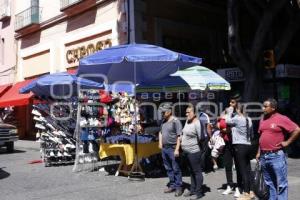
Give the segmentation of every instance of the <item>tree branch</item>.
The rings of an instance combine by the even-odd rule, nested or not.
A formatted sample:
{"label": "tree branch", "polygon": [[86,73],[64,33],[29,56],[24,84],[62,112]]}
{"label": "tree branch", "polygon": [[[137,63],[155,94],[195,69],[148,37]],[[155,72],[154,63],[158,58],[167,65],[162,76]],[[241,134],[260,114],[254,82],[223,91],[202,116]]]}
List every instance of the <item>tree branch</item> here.
{"label": "tree branch", "polygon": [[281,58],[283,55],[296,32],[299,30],[300,26],[300,14],[298,11],[291,19],[287,27],[282,35],[282,37],[277,43],[275,47],[274,46],[275,58],[276,62],[278,62]]}
{"label": "tree branch", "polygon": [[[243,63],[248,61],[248,59],[247,55],[241,45],[239,33],[239,1],[237,0],[228,0],[228,38],[229,52],[231,56],[237,64]],[[241,68],[244,68],[244,65],[240,65]]]}
{"label": "tree branch", "polygon": [[278,0],[270,2],[271,5],[265,8],[263,17],[259,25],[255,34],[253,43],[252,44],[251,53],[250,58],[253,63],[257,63],[258,55],[260,54],[263,47],[263,42],[271,28],[274,16],[276,16],[278,13],[289,1],[285,0]]}

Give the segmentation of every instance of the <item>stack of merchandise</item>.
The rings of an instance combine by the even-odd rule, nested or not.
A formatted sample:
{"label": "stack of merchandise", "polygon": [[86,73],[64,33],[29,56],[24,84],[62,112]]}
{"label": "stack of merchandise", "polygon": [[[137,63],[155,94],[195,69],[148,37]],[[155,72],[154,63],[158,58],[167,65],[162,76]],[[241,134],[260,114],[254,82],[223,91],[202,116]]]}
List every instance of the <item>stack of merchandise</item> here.
{"label": "stack of merchandise", "polygon": [[35,128],[37,129],[36,138],[38,142],[40,142],[41,151],[41,156],[46,166],[59,165],[66,164],[70,164],[74,163],[75,157],[75,149],[76,151],[75,142],[72,135],[68,131],[73,128],[74,124],[71,119],[66,127],[66,121],[62,122],[65,124],[60,124],[58,120],[52,119],[53,115],[50,114],[50,109],[47,104],[38,104],[40,105],[35,105],[33,111],[32,109],[33,119],[35,122]]}
{"label": "stack of merchandise", "polygon": [[99,160],[98,154],[100,141],[110,143],[133,144],[135,141],[135,133],[138,132],[138,143],[149,143],[158,139],[155,136],[142,134],[143,131],[140,124],[140,119],[138,102],[131,96],[124,92],[117,93],[113,93],[101,90],[80,90],[78,102],[80,103],[80,117],[79,124],[80,126],[78,138],[78,148],[75,166],[73,170],[76,171],[85,171],[89,170],[92,171],[96,169],[96,164]]}

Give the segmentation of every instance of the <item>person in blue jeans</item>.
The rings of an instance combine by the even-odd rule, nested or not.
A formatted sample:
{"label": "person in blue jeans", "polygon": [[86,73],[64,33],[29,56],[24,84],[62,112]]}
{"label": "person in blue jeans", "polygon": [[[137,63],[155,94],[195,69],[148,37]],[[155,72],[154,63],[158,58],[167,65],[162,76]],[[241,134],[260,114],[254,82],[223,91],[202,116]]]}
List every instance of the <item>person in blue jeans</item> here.
{"label": "person in blue jeans", "polygon": [[161,127],[161,130],[159,134],[159,146],[162,150],[162,155],[163,163],[168,175],[169,179],[168,187],[164,191],[164,193],[168,193],[175,192],[175,196],[177,197],[182,195],[182,173],[180,168],[178,159],[179,155],[180,141],[180,137],[182,130],[182,126],[180,120],[172,115],[172,104],[166,103],[159,108],[163,114],[163,123]]}
{"label": "person in blue jeans", "polygon": [[[277,101],[273,99],[267,99],[263,104],[263,108],[264,116],[261,120],[259,126],[260,139],[259,140],[259,148],[257,153],[256,158],[261,164],[265,182],[269,189],[269,200],[288,200],[288,190],[287,169],[287,165],[286,156],[283,149],[288,146],[297,139],[300,134],[300,129],[297,124],[296,124],[287,117],[278,113],[277,112]],[[290,134],[289,138],[285,141],[285,134]]]}

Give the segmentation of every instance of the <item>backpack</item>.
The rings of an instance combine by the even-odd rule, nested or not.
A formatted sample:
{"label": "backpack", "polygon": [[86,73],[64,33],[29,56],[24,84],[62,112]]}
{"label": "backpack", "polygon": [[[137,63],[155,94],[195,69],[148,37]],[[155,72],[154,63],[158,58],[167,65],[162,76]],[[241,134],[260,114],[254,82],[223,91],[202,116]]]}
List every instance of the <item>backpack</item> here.
{"label": "backpack", "polygon": [[[201,127],[201,136],[200,141],[202,141],[207,140],[209,136],[208,137],[207,126],[207,122],[208,124],[210,120],[209,119],[208,115],[205,113],[201,112],[199,115],[199,119]],[[204,123],[204,120],[201,120],[201,116],[207,117],[205,118],[207,119]]]}

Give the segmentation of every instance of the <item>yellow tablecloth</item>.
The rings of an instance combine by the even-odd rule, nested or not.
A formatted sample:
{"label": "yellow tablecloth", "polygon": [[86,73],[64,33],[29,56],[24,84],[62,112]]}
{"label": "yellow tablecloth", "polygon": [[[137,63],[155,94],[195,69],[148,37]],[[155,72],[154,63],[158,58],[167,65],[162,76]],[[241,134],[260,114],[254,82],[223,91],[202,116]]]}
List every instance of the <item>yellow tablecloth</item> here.
{"label": "yellow tablecloth", "polygon": [[[120,156],[121,160],[125,162],[126,165],[130,165],[133,164],[134,160],[134,144],[111,144],[101,143],[100,145],[99,156],[101,159],[105,158],[109,156],[116,155]],[[153,143],[149,143],[141,144],[143,143],[138,144],[138,158],[146,158],[152,155],[160,153],[161,151],[158,147],[158,142],[151,142]]]}

